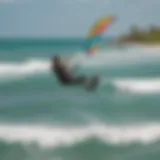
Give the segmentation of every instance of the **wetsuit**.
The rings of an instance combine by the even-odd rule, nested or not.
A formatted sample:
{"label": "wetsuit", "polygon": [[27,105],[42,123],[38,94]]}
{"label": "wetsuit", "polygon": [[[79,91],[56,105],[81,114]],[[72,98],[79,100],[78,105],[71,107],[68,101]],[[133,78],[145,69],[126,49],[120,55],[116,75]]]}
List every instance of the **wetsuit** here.
{"label": "wetsuit", "polygon": [[54,65],[54,67],[52,68],[58,79],[62,84],[67,85],[79,84],[83,84],[84,83],[86,78],[84,77],[86,76],[81,76],[75,77],[67,70],[65,66],[61,65]]}

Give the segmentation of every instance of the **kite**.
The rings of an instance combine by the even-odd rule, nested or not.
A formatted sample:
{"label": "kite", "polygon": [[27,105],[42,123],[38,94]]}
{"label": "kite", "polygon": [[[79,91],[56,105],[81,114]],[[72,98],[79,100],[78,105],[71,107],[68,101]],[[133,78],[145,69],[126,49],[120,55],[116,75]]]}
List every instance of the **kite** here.
{"label": "kite", "polygon": [[110,25],[114,22],[115,18],[116,17],[110,16],[106,16],[108,17],[103,17],[98,20],[92,27],[88,35],[89,44],[87,46],[88,54],[92,54],[95,53],[96,49],[97,51],[99,47],[100,47],[101,43],[101,36],[105,31],[109,29]]}

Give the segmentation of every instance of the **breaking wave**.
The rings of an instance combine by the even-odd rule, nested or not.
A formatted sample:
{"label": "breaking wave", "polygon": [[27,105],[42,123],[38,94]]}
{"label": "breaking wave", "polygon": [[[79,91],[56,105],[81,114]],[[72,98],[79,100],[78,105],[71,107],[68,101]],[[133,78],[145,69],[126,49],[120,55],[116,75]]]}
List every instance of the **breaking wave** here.
{"label": "breaking wave", "polygon": [[31,60],[33,59],[21,62],[0,62],[0,80],[7,79],[21,78],[27,76],[43,73],[47,72],[49,69],[50,65],[47,61],[43,60]]}
{"label": "breaking wave", "polygon": [[153,124],[133,125],[115,126],[111,125],[99,124],[95,125],[85,126],[77,127],[79,126],[73,127],[48,126],[28,125],[0,125],[0,140],[8,142],[18,142],[27,144],[35,142],[44,147],[48,147],[52,146],[53,147],[73,145],[73,144],[84,141],[84,140],[92,138],[97,138],[108,144],[117,145],[125,144],[138,143],[146,144],[158,141],[160,140],[160,124],[158,123],[151,123]]}
{"label": "breaking wave", "polygon": [[160,78],[155,78],[151,79],[151,78],[149,79],[118,79],[107,81],[106,81],[102,84],[106,85],[108,84],[121,91],[128,92],[145,94],[154,93],[160,93]]}

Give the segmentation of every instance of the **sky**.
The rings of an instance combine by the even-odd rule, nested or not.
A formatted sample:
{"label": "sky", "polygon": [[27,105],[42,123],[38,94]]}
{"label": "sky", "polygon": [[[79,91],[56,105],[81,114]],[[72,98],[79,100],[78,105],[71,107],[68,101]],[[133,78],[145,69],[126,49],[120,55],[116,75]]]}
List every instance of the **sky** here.
{"label": "sky", "polygon": [[19,37],[23,38],[28,37],[39,38],[53,38],[76,37],[86,37],[88,32],[90,28],[94,23],[97,19],[105,15],[113,15],[117,17],[116,21],[105,34],[105,36],[118,36],[127,33],[132,25],[136,25],[145,28],[151,26],[151,25],[160,26],[160,22],[159,18],[160,12],[160,0],[0,0],[0,38],[5,37]]}

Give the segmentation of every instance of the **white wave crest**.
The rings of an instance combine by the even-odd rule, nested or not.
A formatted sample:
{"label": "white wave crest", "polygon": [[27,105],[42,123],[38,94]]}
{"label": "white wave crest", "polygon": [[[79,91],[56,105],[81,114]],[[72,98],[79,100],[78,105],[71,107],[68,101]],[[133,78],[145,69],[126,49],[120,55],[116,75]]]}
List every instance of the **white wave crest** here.
{"label": "white wave crest", "polygon": [[114,80],[111,82],[114,86],[122,91],[125,91],[135,93],[143,93],[141,94],[145,93],[149,94],[150,93],[160,93],[160,78],[155,78],[153,79],[124,79]]}
{"label": "white wave crest", "polygon": [[46,147],[53,146],[51,147],[65,146],[72,145],[78,142],[81,142],[87,139],[92,138],[94,137],[99,139],[108,144],[109,143],[113,145],[127,144],[136,143],[136,142],[144,144],[156,142],[156,141],[160,140],[160,124],[152,123],[154,124],[138,125],[114,126],[101,124],[79,127],[74,127],[46,126],[14,125],[0,125],[0,140],[10,142],[10,143],[14,142],[18,142],[22,143],[27,144],[34,142],[37,142],[40,146],[45,147]]}
{"label": "white wave crest", "polygon": [[0,62],[0,79],[4,79],[15,78],[22,77],[35,74],[43,73],[47,71],[48,69],[49,71],[49,62],[44,60],[31,60],[33,59],[25,61],[13,63],[9,62],[8,63],[6,62]]}

